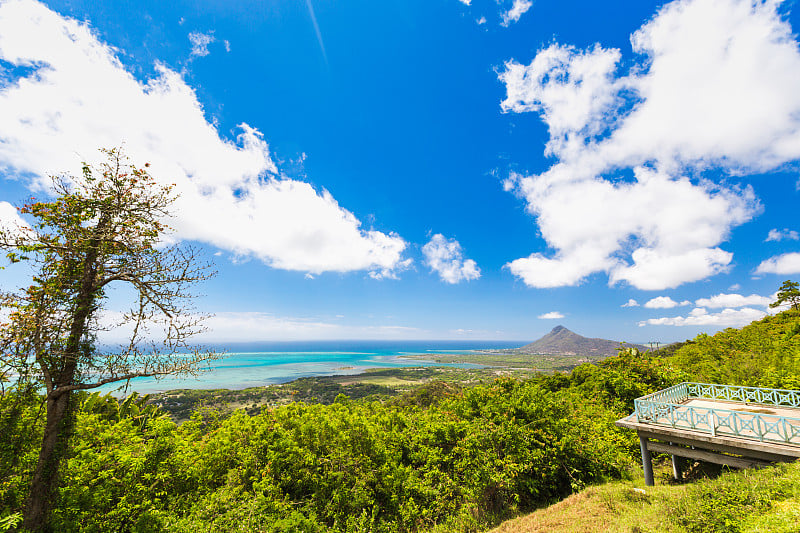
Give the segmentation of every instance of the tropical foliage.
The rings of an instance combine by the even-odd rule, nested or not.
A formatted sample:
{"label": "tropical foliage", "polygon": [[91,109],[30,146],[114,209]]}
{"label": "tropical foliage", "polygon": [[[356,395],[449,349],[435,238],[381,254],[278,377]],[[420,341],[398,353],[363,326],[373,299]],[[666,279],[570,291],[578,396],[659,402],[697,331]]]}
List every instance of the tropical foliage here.
{"label": "tropical foliage", "polygon": [[[686,379],[777,386],[798,384],[798,340],[800,312],[789,310],[737,330],[725,330],[713,336],[702,335],[663,355],[629,349],[596,365],[585,363],[570,373],[543,374],[532,380],[503,379],[467,388],[439,381],[395,397],[351,399],[341,393],[330,403],[295,402],[254,412],[241,409],[228,416],[202,408],[180,426],[144,398],[132,397],[122,401],[95,393],[79,392],[73,434],[61,473],[62,481],[53,509],[52,528],[57,531],[113,531],[414,532],[483,531],[507,518],[539,508],[592,484],[628,476],[639,452],[634,433],[616,428],[612,422],[631,411],[634,398]],[[44,424],[39,393],[31,389],[15,389],[0,398],[0,530],[16,527],[33,470]],[[721,531],[753,510],[771,509],[770,499],[797,489],[793,481],[749,488],[734,481],[690,490],[687,497],[672,503],[675,531],[700,530],[713,513],[718,519],[712,526]]]}
{"label": "tropical foliage", "polygon": [[[573,385],[550,391],[551,382],[504,380],[455,393],[429,394],[394,402],[352,401],[341,395],[332,405],[294,403],[250,416],[240,411],[225,419],[202,413],[180,426],[137,399],[120,403],[97,393],[83,397],[77,416],[70,454],[64,464],[58,505],[54,508],[54,529],[66,531],[191,531],[200,530],[285,531],[374,531],[481,530],[503,518],[546,504],[586,485],[622,476],[631,462],[632,436],[612,425],[617,412]],[[1,449],[0,504],[5,515],[18,511],[35,461],[35,444],[41,429],[36,399],[7,394],[1,401],[4,414],[14,408],[25,415],[14,419],[17,441]],[[595,375],[598,383],[614,382]]]}
{"label": "tropical foliage", "polygon": [[750,324],[740,329],[729,328],[712,336],[701,334],[692,341],[686,343],[664,359],[667,364],[685,371],[692,381],[792,389],[800,389],[800,312],[792,309]]}

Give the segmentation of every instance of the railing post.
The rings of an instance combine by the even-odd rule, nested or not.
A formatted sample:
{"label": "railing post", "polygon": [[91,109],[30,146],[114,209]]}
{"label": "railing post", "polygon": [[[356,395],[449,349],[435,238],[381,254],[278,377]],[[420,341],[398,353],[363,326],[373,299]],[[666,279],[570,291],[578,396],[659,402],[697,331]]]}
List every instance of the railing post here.
{"label": "railing post", "polygon": [[654,479],[651,455],[647,446],[648,440],[645,436],[639,435],[640,444],[643,466],[643,470],[646,486],[654,486]]}

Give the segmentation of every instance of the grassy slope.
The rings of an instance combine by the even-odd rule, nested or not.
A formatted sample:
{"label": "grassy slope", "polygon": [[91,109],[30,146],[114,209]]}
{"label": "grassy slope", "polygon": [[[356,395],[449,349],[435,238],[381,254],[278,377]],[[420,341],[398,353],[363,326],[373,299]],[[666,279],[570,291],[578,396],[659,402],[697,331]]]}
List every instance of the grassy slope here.
{"label": "grassy slope", "polygon": [[641,477],[630,481],[612,482],[589,488],[558,503],[525,516],[505,522],[491,533],[583,533],[588,532],[633,533],[724,532],[737,533],[788,533],[800,531],[800,462],[787,466],[779,466],[757,471],[729,472],[713,480],[704,480],[685,485],[658,484],[654,487],[645,487]]}

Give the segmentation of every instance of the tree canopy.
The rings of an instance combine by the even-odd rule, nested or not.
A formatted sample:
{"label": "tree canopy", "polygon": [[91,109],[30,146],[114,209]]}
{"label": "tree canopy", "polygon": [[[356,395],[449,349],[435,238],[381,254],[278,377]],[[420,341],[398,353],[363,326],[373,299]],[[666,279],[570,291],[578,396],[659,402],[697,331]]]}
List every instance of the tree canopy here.
{"label": "tree canopy", "polygon": [[770,304],[771,309],[784,305],[788,304],[796,310],[800,310],[800,283],[789,280],[785,280],[778,291],[776,301]]}
{"label": "tree canopy", "polygon": [[[11,263],[26,262],[34,273],[31,285],[16,294],[5,294],[1,302],[8,317],[0,330],[0,374],[16,381],[17,388],[43,386],[46,392],[47,419],[37,468],[26,508],[25,527],[34,530],[46,529],[47,510],[57,476],[60,455],[72,430],[71,393],[137,377],[196,373],[201,363],[217,356],[189,347],[190,336],[202,330],[202,317],[193,311],[191,287],[211,274],[208,265],[199,263],[193,249],[165,245],[166,219],[175,196],[171,186],[160,185],[145,169],[133,166],[119,149],[102,150],[107,159],[97,168],[84,163],[80,176],[64,175],[52,177],[54,199],[45,201],[31,200],[18,211],[32,222],[29,226],[0,229],[0,245]],[[108,289],[113,285],[126,285],[135,297],[127,312],[109,309]],[[113,330],[129,332],[125,343],[105,349],[98,345],[98,332]]]}

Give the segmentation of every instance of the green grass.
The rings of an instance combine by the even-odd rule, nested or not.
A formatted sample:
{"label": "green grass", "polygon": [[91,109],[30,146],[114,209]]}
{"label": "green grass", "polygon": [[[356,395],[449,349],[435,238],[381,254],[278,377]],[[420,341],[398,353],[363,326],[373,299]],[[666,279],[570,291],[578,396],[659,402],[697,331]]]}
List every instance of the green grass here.
{"label": "green grass", "polygon": [[715,479],[706,479],[680,485],[667,484],[664,480],[668,477],[666,465],[661,468],[660,482],[655,487],[645,487],[640,475],[629,481],[612,482],[589,488],[549,507],[504,523],[491,533],[541,533],[546,532],[563,533],[603,531],[624,533],[797,533],[800,529],[800,462],[763,469],[724,473]]}
{"label": "green grass", "polygon": [[460,354],[433,354],[402,356],[406,359],[411,359],[433,361],[439,363],[462,364],[476,364],[494,367],[546,371],[568,371],[585,362],[596,362],[603,358],[578,355],[554,355],[526,354],[511,350],[499,350],[497,351],[478,351]]}

